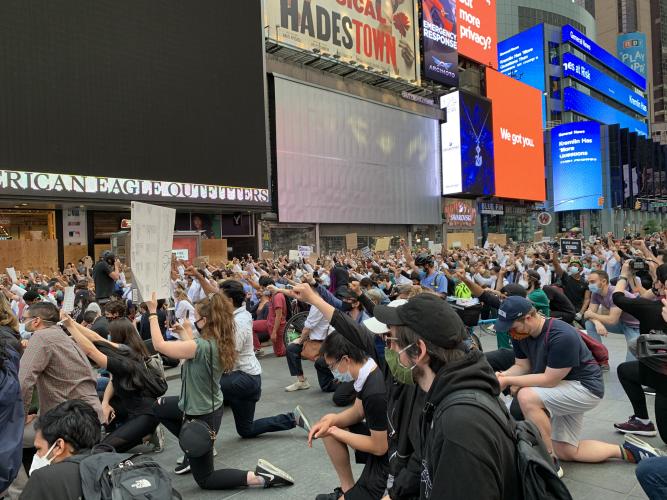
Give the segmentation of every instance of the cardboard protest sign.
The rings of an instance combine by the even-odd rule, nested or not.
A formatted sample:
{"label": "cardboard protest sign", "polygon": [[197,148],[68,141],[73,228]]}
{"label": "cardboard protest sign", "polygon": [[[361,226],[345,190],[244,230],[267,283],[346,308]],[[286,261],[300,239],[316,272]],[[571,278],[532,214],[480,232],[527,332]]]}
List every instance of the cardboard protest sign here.
{"label": "cardboard protest sign", "polygon": [[378,252],[388,251],[390,246],[391,241],[391,237],[382,237],[384,238],[379,238],[376,240],[375,251]]}
{"label": "cardboard protest sign", "polygon": [[73,287],[65,287],[64,290],[64,295],[62,304],[62,308],[65,312],[70,313],[74,310],[75,292]]}
{"label": "cardboard protest sign", "polygon": [[357,249],[358,245],[357,233],[349,233],[345,235],[346,245],[346,249],[350,250],[355,249]]}
{"label": "cardboard protest sign", "polygon": [[15,283],[17,280],[17,274],[14,267],[8,267],[10,268],[6,268],[7,275],[9,276],[13,283]]}

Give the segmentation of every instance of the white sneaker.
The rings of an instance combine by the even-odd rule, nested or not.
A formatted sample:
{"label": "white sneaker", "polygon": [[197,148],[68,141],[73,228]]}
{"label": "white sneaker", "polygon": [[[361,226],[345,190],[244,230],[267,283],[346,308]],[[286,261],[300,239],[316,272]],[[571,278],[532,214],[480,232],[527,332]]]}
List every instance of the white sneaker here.
{"label": "white sneaker", "polygon": [[285,386],[285,391],[288,392],[292,392],[300,390],[305,390],[310,388],[311,387],[307,380],[302,381],[304,382],[298,381],[296,382],[286,387]]}

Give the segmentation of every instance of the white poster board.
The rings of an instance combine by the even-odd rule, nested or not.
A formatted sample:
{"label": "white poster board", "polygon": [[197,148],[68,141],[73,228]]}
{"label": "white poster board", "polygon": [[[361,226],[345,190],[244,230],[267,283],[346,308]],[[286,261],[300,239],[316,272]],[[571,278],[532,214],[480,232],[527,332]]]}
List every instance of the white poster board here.
{"label": "white poster board", "polygon": [[156,292],[157,299],[167,299],[170,295],[170,278],[173,238],[176,211],[172,209],[138,202],[132,202],[132,217],[131,256],[133,280],[137,287],[141,301],[150,300],[152,292]]}
{"label": "white poster board", "polygon": [[361,251],[363,255],[366,259],[371,259],[373,255],[372,250],[367,246],[366,246],[362,248]]}
{"label": "white poster board", "polygon": [[288,255],[289,261],[297,261],[300,259],[300,255],[298,250],[290,250]]}
{"label": "white poster board", "polygon": [[75,292],[74,287],[70,286],[64,288],[64,295],[62,304],[62,308],[65,312],[70,313],[74,310]]}
{"label": "white poster board", "polygon": [[310,256],[313,252],[313,247],[311,246],[298,246],[297,250],[300,257],[306,259],[304,258],[309,258]]}
{"label": "white poster board", "polygon": [[186,249],[178,249],[172,250],[172,252],[176,258],[176,259],[186,261],[190,260],[189,259],[189,251],[186,247]]}
{"label": "white poster board", "polygon": [[6,268],[7,275],[9,276],[12,281],[12,283],[16,283],[17,281],[17,274],[14,267],[8,267],[10,268]]}

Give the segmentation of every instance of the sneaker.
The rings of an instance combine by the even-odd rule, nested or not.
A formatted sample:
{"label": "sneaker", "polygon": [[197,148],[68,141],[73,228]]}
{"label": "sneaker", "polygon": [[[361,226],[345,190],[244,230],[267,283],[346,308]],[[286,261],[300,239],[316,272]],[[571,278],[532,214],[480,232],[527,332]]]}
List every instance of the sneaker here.
{"label": "sneaker", "polygon": [[554,470],[555,470],[558,477],[559,478],[563,478],[564,474],[564,470],[562,468],[560,464],[560,460],[555,456],[552,456],[553,460]]}
{"label": "sneaker", "polygon": [[301,406],[297,405],[293,412],[295,420],[297,426],[303,428],[306,432],[310,432],[311,428],[311,425],[309,420],[306,416]]}
{"label": "sneaker", "polygon": [[645,394],[646,395],[651,396],[655,396],[656,394],[656,390],[648,386],[643,386],[643,391]]}
{"label": "sneaker", "polygon": [[255,474],[260,477],[264,478],[265,482],[264,488],[268,488],[276,486],[290,486],[294,484],[294,481],[292,477],[284,471],[280,469],[268,462],[262,459],[259,459],[255,470]]}
{"label": "sneaker", "polygon": [[157,426],[153,434],[151,434],[149,438],[148,443],[153,445],[153,453],[160,453],[164,450],[165,444],[165,436],[163,427],[160,425]]}
{"label": "sneaker", "polygon": [[340,487],[336,487],[332,493],[324,494],[320,494],[316,496],[316,500],[337,500],[341,497],[342,497],[344,493]]}
{"label": "sneaker", "polygon": [[[179,465],[183,464],[185,457],[186,456],[182,455],[178,457],[176,462],[178,466]],[[217,449],[213,448],[213,455],[215,458],[218,454]]]}
{"label": "sneaker", "polygon": [[256,349],[254,352],[256,357],[259,358],[261,358],[265,356],[265,354],[263,350],[261,349]]}
{"label": "sneaker", "polygon": [[184,458],[183,462],[176,467],[174,471],[177,475],[185,474],[190,472],[191,468],[188,460]]}
{"label": "sneaker", "polygon": [[657,435],[656,428],[652,422],[645,424],[643,423],[633,415],[626,422],[614,424],[614,428],[622,433],[653,437]]}
{"label": "sneaker", "polygon": [[631,435],[627,435],[622,446],[634,463],[638,463],[643,459],[663,456],[662,452],[654,448],[649,444],[642,440]]}
{"label": "sneaker", "polygon": [[307,380],[302,381],[304,382],[298,381],[296,382],[286,387],[285,386],[285,391],[288,392],[292,392],[300,390],[305,390],[310,388],[311,387]]}

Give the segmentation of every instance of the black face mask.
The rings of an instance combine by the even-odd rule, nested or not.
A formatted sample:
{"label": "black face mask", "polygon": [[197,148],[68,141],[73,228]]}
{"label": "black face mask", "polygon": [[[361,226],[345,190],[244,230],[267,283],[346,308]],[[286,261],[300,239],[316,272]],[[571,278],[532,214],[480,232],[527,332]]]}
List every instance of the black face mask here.
{"label": "black face mask", "polygon": [[348,312],[352,310],[353,310],[353,305],[347,302],[343,302],[341,308],[342,311],[344,312]]}
{"label": "black face mask", "polygon": [[201,321],[201,317],[200,320],[194,322],[195,330],[196,328],[197,332],[201,334],[201,330],[199,326],[198,325],[199,321]]}

